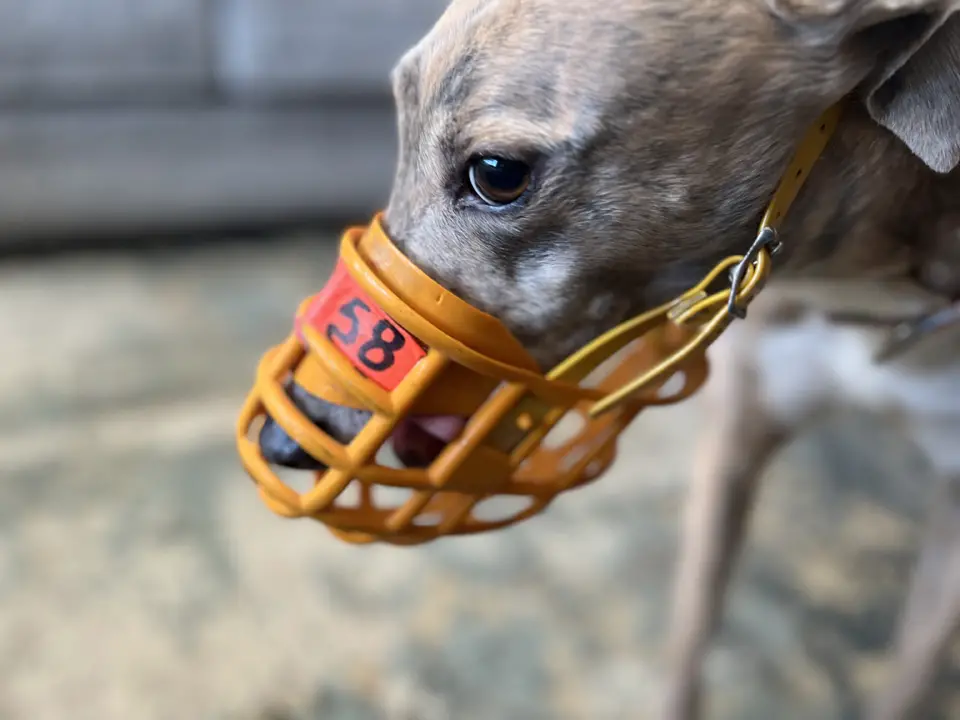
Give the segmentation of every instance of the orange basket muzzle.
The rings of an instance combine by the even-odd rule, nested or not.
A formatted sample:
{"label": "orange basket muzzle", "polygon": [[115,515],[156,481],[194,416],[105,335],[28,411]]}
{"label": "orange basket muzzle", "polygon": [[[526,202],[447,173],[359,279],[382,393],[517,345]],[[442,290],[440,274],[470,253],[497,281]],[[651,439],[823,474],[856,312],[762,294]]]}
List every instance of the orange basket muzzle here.
{"label": "orange basket muzzle", "polygon": [[[707,376],[706,348],[732,320],[726,308],[730,289],[710,295],[704,290],[736,265],[746,268],[735,297],[745,302],[759,289],[770,268],[766,251],[746,262],[739,256],[726,259],[702,283],[681,297],[613,329],[546,374],[502,323],[448,292],[409,261],[388,239],[378,215],[367,228],[351,228],[343,235],[337,267],[323,292],[303,302],[287,341],[265,353],[236,428],[241,459],[268,507],[283,517],[314,517],[345,541],[417,544],[443,536],[483,532],[514,524],[543,511],[558,494],[597,479],[615,460],[617,438],[643,407],[679,402],[698,390]],[[389,441],[404,418],[462,418],[463,428],[426,467],[399,467],[390,462]],[[326,470],[313,472],[313,488],[301,494],[285,483],[261,452],[257,436],[267,415]],[[340,443],[313,423],[286,392],[291,381],[314,396],[335,405],[369,411],[369,421],[349,443]]]}

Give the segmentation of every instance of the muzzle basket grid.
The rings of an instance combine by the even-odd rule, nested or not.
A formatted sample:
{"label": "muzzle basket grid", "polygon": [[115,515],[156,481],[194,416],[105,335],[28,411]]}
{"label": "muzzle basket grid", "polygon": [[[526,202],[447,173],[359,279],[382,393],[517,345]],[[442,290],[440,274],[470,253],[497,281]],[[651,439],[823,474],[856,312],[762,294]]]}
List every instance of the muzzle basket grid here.
{"label": "muzzle basket grid", "polygon": [[[731,320],[724,309],[731,291],[708,294],[705,289],[744,258],[728,258],[691,292],[612,330],[545,375],[503,325],[442,289],[390,244],[377,218],[367,229],[353,228],[344,233],[340,255],[344,268],[374,303],[427,347],[426,354],[391,392],[361,374],[322,331],[307,325],[263,356],[254,388],[244,405],[237,427],[238,448],[245,467],[257,483],[263,501],[279,516],[315,518],[345,541],[417,544],[447,535],[478,533],[515,524],[544,510],[557,495],[598,478],[615,459],[617,438],[644,406],[675,403],[692,395],[704,383],[708,368],[703,350]],[[455,415],[469,418],[463,431],[427,468],[392,468],[378,463],[377,456],[403,417],[433,414]],[[303,449],[329,468],[314,474],[314,487],[301,495],[281,480],[263,456],[251,432],[267,414]],[[330,403],[369,411],[372,417],[348,444],[338,443],[301,412],[284,390],[291,381]],[[481,503],[502,496],[525,499],[529,506],[503,519],[485,520],[474,514]],[[758,290],[770,267],[765,255],[749,265],[738,296],[747,300]],[[391,506],[377,502],[376,487],[406,488],[411,494],[405,502]],[[572,419],[581,428],[567,441],[551,445],[548,437],[559,422]],[[592,412],[600,402],[628,385],[634,390],[602,413]],[[359,488],[359,500],[346,501],[351,484]],[[684,382],[664,394],[668,380],[675,377]]]}

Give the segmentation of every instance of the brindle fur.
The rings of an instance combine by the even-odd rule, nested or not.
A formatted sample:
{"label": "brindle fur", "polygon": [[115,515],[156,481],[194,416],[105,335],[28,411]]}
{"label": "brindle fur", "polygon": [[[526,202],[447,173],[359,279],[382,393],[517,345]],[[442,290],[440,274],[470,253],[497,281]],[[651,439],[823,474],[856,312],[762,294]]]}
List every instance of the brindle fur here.
{"label": "brindle fur", "polygon": [[[447,288],[502,319],[546,367],[632,313],[684,291],[721,257],[744,251],[800,135],[825,108],[845,97],[850,99],[840,127],[787,219],[776,275],[745,322],[739,322],[711,351],[714,371],[703,398],[709,415],[694,475],[681,555],[672,639],[672,678],[661,715],[666,720],[698,717],[700,669],[745,528],[760,474],[768,458],[811,419],[839,401],[893,413],[927,455],[945,487],[921,554],[896,645],[896,666],[873,718],[910,718],[960,617],[960,458],[954,448],[960,429],[960,337],[941,338],[888,366],[874,366],[867,351],[879,342],[879,329],[829,321],[831,313],[888,306],[895,314],[929,307],[960,290],[960,173],[955,168],[960,142],[960,37],[957,15],[947,22],[954,48],[940,47],[940,75],[916,83],[904,72],[869,96],[892,58],[922,38],[929,17],[957,10],[958,0],[533,0],[455,0],[431,32],[402,58],[394,72],[401,154],[384,222],[406,254]],[[476,152],[530,159],[536,170],[531,194],[515,206],[492,211],[467,192],[464,164]],[[356,420],[348,410],[307,408],[323,426],[345,434]],[[936,92],[898,105],[911,89]]]}

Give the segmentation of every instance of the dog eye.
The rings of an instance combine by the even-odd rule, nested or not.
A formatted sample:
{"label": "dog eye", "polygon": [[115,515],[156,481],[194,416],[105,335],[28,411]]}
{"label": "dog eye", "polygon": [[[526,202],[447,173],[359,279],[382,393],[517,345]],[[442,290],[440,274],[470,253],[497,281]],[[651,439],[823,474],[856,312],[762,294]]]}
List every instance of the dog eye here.
{"label": "dog eye", "polygon": [[485,156],[472,159],[469,166],[469,181],[474,192],[481,200],[490,205],[499,206],[510,204],[520,198],[529,187],[531,172],[530,167],[524,162],[492,156]]}

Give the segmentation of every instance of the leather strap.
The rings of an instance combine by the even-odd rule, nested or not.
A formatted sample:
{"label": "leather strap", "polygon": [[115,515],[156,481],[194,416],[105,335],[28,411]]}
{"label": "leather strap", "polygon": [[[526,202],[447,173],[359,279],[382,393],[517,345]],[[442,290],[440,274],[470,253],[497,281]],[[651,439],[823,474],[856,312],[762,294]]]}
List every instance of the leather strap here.
{"label": "leather strap", "polygon": [[823,113],[813,125],[809,127],[799,144],[791,162],[785,171],[761,222],[760,231],[767,227],[778,230],[793,203],[833,135],[839,123],[842,112],[842,103],[838,103]]}

